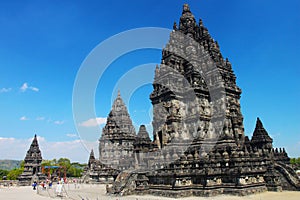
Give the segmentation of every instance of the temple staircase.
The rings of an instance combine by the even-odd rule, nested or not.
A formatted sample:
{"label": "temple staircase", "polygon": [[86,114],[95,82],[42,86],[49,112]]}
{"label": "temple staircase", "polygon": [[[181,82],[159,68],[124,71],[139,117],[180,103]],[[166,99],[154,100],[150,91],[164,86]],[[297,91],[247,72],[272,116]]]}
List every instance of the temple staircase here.
{"label": "temple staircase", "polygon": [[146,175],[147,172],[142,170],[131,170],[127,171],[124,171],[119,174],[116,179],[113,183],[112,187],[107,187],[107,193],[111,195],[121,196],[125,195],[140,194],[148,194],[149,188],[149,180]]}
{"label": "temple staircase", "polygon": [[281,180],[283,183],[282,187],[283,187],[284,190],[293,190],[300,191],[300,179],[295,172],[291,167],[283,163],[279,162],[277,162],[276,164],[275,162],[274,168],[279,172],[281,179]]}
{"label": "temple staircase", "polygon": [[137,178],[137,174],[132,171],[124,171],[119,174],[114,182],[112,187],[106,189],[109,194],[120,195],[122,195],[121,196],[130,194],[135,190],[136,186],[135,181]]}

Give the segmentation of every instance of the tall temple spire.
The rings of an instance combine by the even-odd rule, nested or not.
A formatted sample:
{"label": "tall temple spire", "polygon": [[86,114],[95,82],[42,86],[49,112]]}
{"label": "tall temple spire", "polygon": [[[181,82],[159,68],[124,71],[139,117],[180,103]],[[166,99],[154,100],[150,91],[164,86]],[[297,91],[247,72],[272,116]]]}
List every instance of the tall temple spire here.
{"label": "tall temple spire", "polygon": [[[226,127],[224,127],[224,133],[220,139],[227,140],[226,145],[230,139],[234,147],[233,140],[239,146],[243,146],[244,136],[243,117],[240,109],[240,105],[239,101],[241,93],[241,89],[236,85],[236,77],[232,69],[231,64],[228,59],[225,61],[221,53],[219,44],[211,36],[201,19],[197,25],[195,18],[187,4],[185,4],[180,19],[179,27],[176,31],[176,27],[171,33],[169,42],[163,50],[161,65],[156,71],[153,86],[154,90],[150,96],[153,106],[153,137],[155,141],[160,138],[167,141],[168,136],[162,137],[163,134],[168,134],[172,136],[177,134],[164,133],[164,123],[165,119],[171,119],[171,117],[165,116],[171,113],[166,113],[164,109],[160,109],[162,101],[167,105],[174,105],[174,107],[184,102],[176,102],[183,97],[174,98],[173,94],[169,92],[168,88],[178,89],[177,95],[182,95],[186,92],[180,82],[174,82],[167,80],[170,77],[175,80],[180,78],[175,76],[181,74],[194,90],[197,97],[202,100],[188,104],[191,108],[187,109],[179,108],[173,108],[181,111],[177,112],[182,114],[183,118],[177,118],[175,120],[190,123],[184,118],[193,117],[197,121],[196,115],[205,116],[200,118],[204,124],[194,130],[200,130],[196,133],[201,136],[209,134],[208,128],[202,128],[211,126],[208,119],[212,117],[211,114],[212,107],[210,105],[211,98],[207,83],[216,81],[213,78],[205,80],[203,74],[201,74],[201,67],[207,64],[204,57],[209,58],[211,63],[217,68],[219,74],[223,81],[227,98],[226,99],[230,112],[226,113]],[[163,66],[170,67],[180,73],[172,73]],[[183,34],[193,39],[191,43],[182,37]],[[197,106],[201,106],[205,112],[197,112]],[[189,113],[183,114],[189,110],[194,110],[193,116]],[[182,132],[194,132],[193,128]],[[179,128],[193,126],[189,125],[184,126],[180,125]],[[165,125],[167,126],[174,123],[170,121]],[[165,87],[161,83],[165,83],[170,84]],[[169,130],[176,130],[178,132],[177,128],[169,128]],[[215,73],[210,68],[210,74]],[[168,77],[164,74],[169,72]],[[168,112],[172,109],[167,109]],[[189,134],[184,134],[184,137]]]}

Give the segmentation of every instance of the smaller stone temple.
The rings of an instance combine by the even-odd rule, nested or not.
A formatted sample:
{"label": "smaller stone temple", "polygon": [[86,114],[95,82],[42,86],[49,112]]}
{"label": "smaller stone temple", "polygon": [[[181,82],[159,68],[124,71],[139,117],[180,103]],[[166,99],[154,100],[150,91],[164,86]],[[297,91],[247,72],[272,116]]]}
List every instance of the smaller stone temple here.
{"label": "smaller stone temple", "polygon": [[92,149],[90,155],[88,162],[88,165],[85,167],[84,172],[82,179],[85,183],[102,183],[109,184],[113,182],[116,178],[120,172],[121,171],[119,171],[108,166],[104,164],[99,160],[95,158],[94,152]]}
{"label": "smaller stone temple", "polygon": [[22,174],[18,177],[19,183],[21,185],[30,185],[35,181],[39,182],[37,181],[45,180],[46,178],[46,176],[42,174],[41,167],[42,157],[40,149],[38,144],[37,135],[35,135],[33,140],[28,151],[27,152],[24,161],[24,170]]}
{"label": "smaller stone temple", "polygon": [[127,109],[121,97],[120,92],[118,92],[118,95],[114,102],[111,110],[107,118],[107,123],[103,129],[101,137],[99,141],[99,156],[101,161],[105,164],[109,166],[117,166],[117,168],[121,170],[125,170],[134,165],[135,161],[133,154],[136,133]]}
{"label": "smaller stone temple", "polygon": [[145,165],[144,161],[145,157],[150,150],[154,149],[155,145],[151,140],[147,131],[145,125],[141,125],[139,129],[138,133],[135,140],[134,147],[134,153],[136,157],[136,163],[135,168],[143,168]]}
{"label": "smaller stone temple", "polygon": [[126,106],[119,91],[117,97],[114,102],[111,110],[107,118],[107,122],[104,128],[103,128],[101,137],[99,140],[99,159],[95,158],[93,150],[91,151],[88,162],[88,166],[84,169],[83,181],[87,183],[112,183],[117,177],[121,171],[128,170],[135,168],[145,167],[143,161],[146,154],[157,147],[151,140],[147,131],[145,125],[141,125],[137,134],[135,133],[135,129],[133,125]]}

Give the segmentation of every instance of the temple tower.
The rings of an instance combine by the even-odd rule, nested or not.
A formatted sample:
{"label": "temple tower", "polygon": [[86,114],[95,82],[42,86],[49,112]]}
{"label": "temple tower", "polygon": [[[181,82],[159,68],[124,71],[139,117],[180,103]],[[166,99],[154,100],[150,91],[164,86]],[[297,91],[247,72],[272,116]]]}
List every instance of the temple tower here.
{"label": "temple tower", "polygon": [[144,160],[148,152],[153,149],[153,144],[146,129],[145,125],[141,125],[138,132],[136,139],[134,143],[134,151],[136,158],[136,164],[141,166],[141,165],[145,166],[147,161],[145,160]]}
{"label": "temple tower", "polygon": [[18,177],[19,180],[21,185],[29,185],[33,182],[35,181],[44,180],[45,178],[46,177],[42,174],[41,167],[42,157],[41,152],[39,148],[37,137],[36,135],[35,135],[33,140],[28,151],[27,150],[26,156],[24,160],[24,170],[22,174]]}
{"label": "temple tower", "polygon": [[94,167],[92,166],[96,159],[95,158],[93,148],[90,153],[89,159],[88,162],[88,167],[90,168]]}
{"label": "temple tower", "polygon": [[99,141],[99,150],[100,160],[102,163],[112,167],[116,167],[119,169],[127,169],[131,166],[134,166],[134,162],[133,153],[135,137],[136,137],[135,130],[130,117],[128,113],[127,109],[121,97],[120,92],[118,92],[118,95],[114,102],[111,110],[107,118],[107,123],[103,129],[101,137]]}
{"label": "temple tower", "polygon": [[260,119],[258,117],[257,119],[256,126],[251,140],[251,144],[253,148],[268,150],[270,153],[273,147],[272,142],[273,144],[273,139],[270,137],[268,133],[263,126],[263,125]]}
{"label": "temple tower", "polygon": [[[194,16],[190,10],[189,6],[185,4],[180,18],[179,27],[174,23],[173,30],[170,35],[169,42],[163,50],[161,65],[156,67],[153,85],[153,91],[150,96],[151,101],[153,105],[153,138],[160,148],[167,144],[173,139],[177,137],[182,139],[195,138],[199,139],[208,137],[216,132],[211,122],[212,116],[217,112],[213,109],[210,91],[207,84],[216,81],[212,75],[208,78],[203,77],[203,69],[206,69],[208,65],[214,65],[215,69],[209,69],[204,74],[211,74],[216,73],[220,76],[219,80],[224,86],[225,99],[220,99],[224,105],[223,107],[225,115],[219,136],[219,140],[218,144],[235,148],[242,147],[244,140],[244,133],[243,118],[240,107],[240,100],[241,90],[236,84],[236,78],[229,60],[223,58],[218,44],[210,35],[207,28],[203,24],[202,20],[197,24]],[[187,37],[192,39],[193,42],[187,42]]]}
{"label": "temple tower", "polygon": [[150,148],[151,144],[151,140],[147,131],[145,125],[141,125],[138,132],[135,143],[135,151],[136,149],[137,153],[142,152],[148,152]]}

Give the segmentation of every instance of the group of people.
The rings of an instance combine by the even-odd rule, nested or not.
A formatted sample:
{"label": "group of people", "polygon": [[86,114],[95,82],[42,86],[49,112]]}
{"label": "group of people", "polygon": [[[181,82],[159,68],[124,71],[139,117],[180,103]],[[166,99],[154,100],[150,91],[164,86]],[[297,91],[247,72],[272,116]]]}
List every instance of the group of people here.
{"label": "group of people", "polygon": [[47,189],[47,185],[50,190],[52,187],[52,183],[53,185],[52,181],[47,179],[46,181],[42,181],[42,182],[38,184],[35,180],[32,185],[34,191],[35,190],[36,190],[38,186],[39,185],[40,185],[42,189]]}
{"label": "group of people", "polygon": [[[51,180],[47,179],[46,181],[42,181],[39,183],[36,181],[34,181],[32,185],[33,189],[33,190],[37,190],[38,187],[42,188],[42,190],[51,189],[53,184],[53,182]],[[69,181],[65,178],[61,178],[61,180],[57,181],[57,184],[55,188],[55,192],[56,196],[62,196],[62,195],[64,188],[64,184],[67,184]],[[78,186],[77,185],[78,181],[77,179],[73,179],[71,182],[75,185],[75,190]]]}

